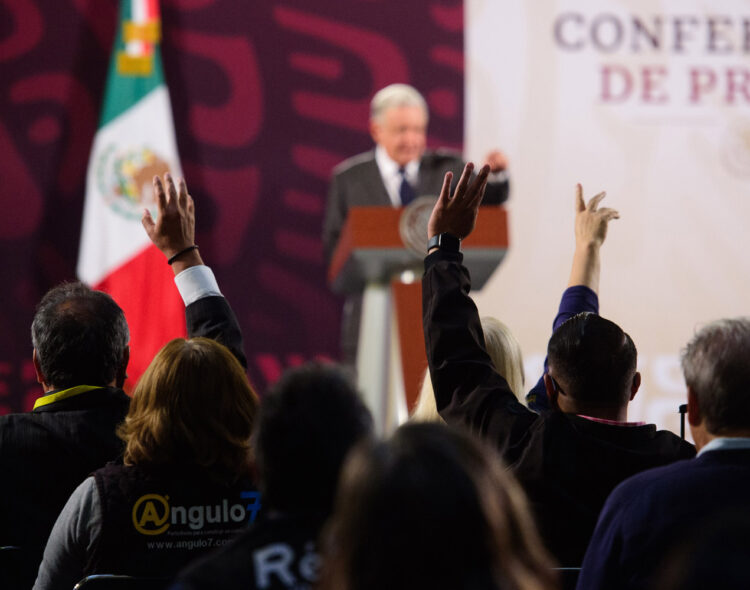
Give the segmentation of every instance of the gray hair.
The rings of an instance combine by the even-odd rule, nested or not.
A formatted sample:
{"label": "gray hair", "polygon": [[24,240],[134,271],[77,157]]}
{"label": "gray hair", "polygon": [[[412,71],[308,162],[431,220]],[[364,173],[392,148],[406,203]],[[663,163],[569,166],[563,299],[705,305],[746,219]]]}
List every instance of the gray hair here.
{"label": "gray hair", "polygon": [[428,109],[427,104],[423,96],[412,86],[405,84],[391,84],[378,91],[371,100],[370,107],[370,116],[372,120],[380,121],[385,112],[392,108],[406,106],[414,106],[419,107],[424,111],[426,118],[428,115]]}
{"label": "gray hair", "polygon": [[123,311],[109,295],[91,289],[80,281],[61,284],[47,292],[38,305],[31,329],[32,340],[46,383],[59,389],[82,385],[106,386],[114,381],[121,367],[124,353],[129,341],[129,330]]}
{"label": "gray hair", "polygon": [[750,428],[750,317],[716,320],[699,329],[682,352],[682,366],[686,384],[696,394],[699,407],[708,431],[713,434],[719,434],[733,430]]}

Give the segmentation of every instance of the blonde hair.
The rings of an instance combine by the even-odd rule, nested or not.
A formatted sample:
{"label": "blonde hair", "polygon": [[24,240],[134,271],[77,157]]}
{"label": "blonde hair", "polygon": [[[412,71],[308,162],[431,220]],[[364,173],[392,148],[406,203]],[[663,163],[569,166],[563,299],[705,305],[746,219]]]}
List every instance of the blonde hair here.
{"label": "blonde hair", "polygon": [[[521,402],[523,394],[525,379],[522,354],[520,345],[508,326],[494,317],[481,317],[481,323],[486,350],[497,372],[505,378],[511,390]],[[433,389],[428,368],[425,373],[417,403],[411,416],[411,420],[422,421],[437,421],[441,420],[437,410]]]}
{"label": "blonde hair", "polygon": [[188,464],[201,467],[218,479],[232,480],[248,470],[250,458],[250,440],[258,406],[258,399],[238,361],[226,347],[208,338],[178,339],[170,341],[159,351],[136,385],[129,410],[124,422],[118,429],[118,434],[126,443],[124,461],[126,465],[145,464],[157,465]]}

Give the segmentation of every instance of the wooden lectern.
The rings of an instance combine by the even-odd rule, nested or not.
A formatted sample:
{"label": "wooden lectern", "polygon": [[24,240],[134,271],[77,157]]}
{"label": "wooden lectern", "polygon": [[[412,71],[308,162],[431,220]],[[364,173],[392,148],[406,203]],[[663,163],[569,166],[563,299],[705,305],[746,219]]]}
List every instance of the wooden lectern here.
{"label": "wooden lectern", "polygon": [[[422,326],[421,297],[421,279],[426,252],[417,252],[405,245],[399,229],[403,209],[383,207],[351,208],[330,264],[328,278],[332,289],[338,293],[364,293],[357,357],[357,385],[373,415],[377,431],[381,434],[388,434],[406,419],[417,398],[423,373],[427,365]],[[471,274],[473,290],[482,288],[504,257],[508,246],[507,213],[502,207],[487,206],[480,209],[475,231],[461,244],[465,264]]]}

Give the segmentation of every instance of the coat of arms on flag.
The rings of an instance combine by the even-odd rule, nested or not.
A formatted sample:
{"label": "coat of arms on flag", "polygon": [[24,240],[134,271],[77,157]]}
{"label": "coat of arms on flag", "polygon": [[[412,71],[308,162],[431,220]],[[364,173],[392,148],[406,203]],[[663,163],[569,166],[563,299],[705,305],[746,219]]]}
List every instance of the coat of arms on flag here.
{"label": "coat of arms on flag", "polygon": [[151,243],[141,225],[140,218],[145,207],[155,214],[151,183],[153,176],[169,172],[176,177],[181,176],[169,96],[164,80],[159,47],[161,26],[158,0],[122,0],[115,42],[109,70],[99,128],[94,140],[88,167],[86,197],[77,272],[80,279],[93,287],[110,293],[124,310],[131,332],[131,352],[128,384],[132,386],[158,350],[170,339],[185,335],[184,307],[174,284],[172,273],[161,254]]}

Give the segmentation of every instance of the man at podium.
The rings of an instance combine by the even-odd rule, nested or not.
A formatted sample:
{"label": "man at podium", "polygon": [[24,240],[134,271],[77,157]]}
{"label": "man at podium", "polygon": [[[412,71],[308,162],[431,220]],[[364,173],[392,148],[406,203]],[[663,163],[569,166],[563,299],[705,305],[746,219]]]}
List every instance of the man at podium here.
{"label": "man at podium", "polygon": [[[370,109],[370,131],[375,145],[375,149],[347,159],[334,169],[328,197],[323,230],[323,243],[326,260],[330,261],[350,207],[369,206],[403,207],[418,196],[438,196],[445,172],[452,171],[455,179],[459,178],[465,164],[459,154],[448,150],[426,150],[428,110],[426,101],[416,89],[406,84],[392,84],[378,91],[372,99]],[[485,163],[489,165],[492,175],[487,187],[483,204],[495,205],[503,203],[508,198],[508,187],[505,156],[498,150],[493,150],[485,157]]]}
{"label": "man at podium", "polygon": [[[334,169],[328,196],[323,228],[323,244],[326,260],[329,264],[350,208],[365,206],[403,207],[419,196],[437,196],[440,192],[445,173],[452,170],[454,179],[459,179],[465,163],[458,153],[446,149],[426,150],[428,110],[424,97],[413,87],[405,84],[392,84],[378,91],[370,102],[370,132],[375,144],[375,149],[347,159]],[[509,197],[505,155],[498,150],[492,150],[484,160],[490,166],[491,176],[483,201],[483,205],[499,205]],[[342,324],[342,354],[344,363],[352,365],[356,356],[361,300],[360,296],[349,296],[345,305]]]}

